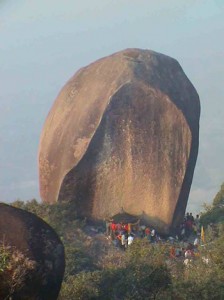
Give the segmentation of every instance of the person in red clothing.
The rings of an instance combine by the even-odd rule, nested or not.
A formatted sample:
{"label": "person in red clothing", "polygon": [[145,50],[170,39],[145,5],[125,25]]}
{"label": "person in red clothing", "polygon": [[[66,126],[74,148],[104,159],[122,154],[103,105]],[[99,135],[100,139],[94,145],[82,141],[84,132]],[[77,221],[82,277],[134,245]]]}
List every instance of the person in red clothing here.
{"label": "person in red clothing", "polygon": [[150,236],[151,232],[149,227],[146,227],[145,231],[145,235],[149,240],[150,238]]}
{"label": "person in red clothing", "polygon": [[111,230],[115,232],[116,230],[116,225],[114,221],[112,221],[111,226]]}
{"label": "person in red clothing", "polygon": [[176,257],[175,254],[175,248],[173,245],[170,249],[170,258],[173,259]]}
{"label": "person in red clothing", "polygon": [[114,219],[111,224],[111,237],[114,239],[116,235],[115,234],[117,227],[114,221]]}
{"label": "person in red clothing", "polygon": [[124,231],[127,232],[128,232],[129,227],[128,224],[124,224],[123,227]]}

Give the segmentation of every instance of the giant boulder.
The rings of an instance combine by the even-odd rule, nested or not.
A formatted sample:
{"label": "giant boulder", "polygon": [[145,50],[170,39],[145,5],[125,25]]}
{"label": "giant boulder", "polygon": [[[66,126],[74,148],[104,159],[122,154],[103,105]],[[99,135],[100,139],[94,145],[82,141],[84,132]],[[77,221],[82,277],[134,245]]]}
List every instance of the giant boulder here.
{"label": "giant boulder", "polygon": [[[5,247],[11,251],[15,262],[21,262],[17,269],[9,271],[15,273],[7,275],[12,277],[10,285],[2,285],[6,278],[0,279],[0,299],[33,300],[56,300],[59,293],[63,277],[65,264],[64,253],[64,247],[54,230],[46,223],[38,217],[31,213],[2,203],[0,203],[0,239],[1,247]],[[34,267],[29,269],[30,264]]]}
{"label": "giant boulder", "polygon": [[39,151],[39,167],[40,191],[43,202],[54,203],[58,201],[73,201],[80,215],[89,216],[95,219],[101,219],[117,214],[122,209],[130,215],[139,215],[143,214],[146,220],[160,230],[166,232],[180,223],[186,208],[198,151],[200,103],[197,92],[184,73],[178,62],[172,58],[149,50],[127,49],[97,61],[79,70],[65,85],[58,96],[47,118],[42,133]]}

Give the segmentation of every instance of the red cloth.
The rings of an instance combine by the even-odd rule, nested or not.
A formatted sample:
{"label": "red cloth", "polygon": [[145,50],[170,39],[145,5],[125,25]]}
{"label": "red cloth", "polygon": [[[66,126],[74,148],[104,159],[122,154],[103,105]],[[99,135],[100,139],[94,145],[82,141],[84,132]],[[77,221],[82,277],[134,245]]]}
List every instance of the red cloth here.
{"label": "red cloth", "polygon": [[151,232],[149,228],[147,227],[145,230],[145,234],[148,235],[150,235]]}
{"label": "red cloth", "polygon": [[128,231],[128,224],[124,224],[123,229],[126,231]]}
{"label": "red cloth", "polygon": [[117,226],[116,225],[115,223],[111,223],[111,229],[112,231],[116,231]]}

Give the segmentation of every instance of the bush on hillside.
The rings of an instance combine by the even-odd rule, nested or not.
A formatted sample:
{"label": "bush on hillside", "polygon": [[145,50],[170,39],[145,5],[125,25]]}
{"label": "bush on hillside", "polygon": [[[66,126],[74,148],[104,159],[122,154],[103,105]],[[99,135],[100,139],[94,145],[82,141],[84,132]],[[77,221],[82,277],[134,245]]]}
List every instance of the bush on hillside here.
{"label": "bush on hillside", "polygon": [[28,258],[23,254],[14,248],[15,247],[5,245],[4,242],[0,244],[0,299],[8,299],[12,296],[17,294],[21,289],[25,289],[26,281],[28,278],[36,268],[36,263]]}
{"label": "bush on hillside", "polygon": [[[223,260],[224,238],[224,227],[221,223],[217,226],[217,235],[212,231],[206,230],[206,245],[199,249],[200,257],[191,261],[188,266],[184,265],[182,260],[169,260],[169,249],[170,245],[165,243],[157,244],[150,244],[147,239],[134,240],[134,243],[125,251],[121,251],[112,245],[104,251],[100,250],[101,243],[95,248],[97,242],[85,233],[85,222],[78,220],[75,211],[67,204],[59,204],[53,205],[39,204],[37,201],[33,200],[28,203],[17,202],[16,205],[35,213],[51,225],[60,235],[65,245],[66,257],[66,271],[60,295],[59,300],[88,299],[108,300],[109,299],[134,299],[157,299],[155,300],[171,299],[185,300],[192,299],[224,299],[224,265]],[[222,222],[224,213],[222,206],[212,205],[201,217],[202,224],[206,226],[210,223]],[[4,259],[2,263],[4,266]]]}

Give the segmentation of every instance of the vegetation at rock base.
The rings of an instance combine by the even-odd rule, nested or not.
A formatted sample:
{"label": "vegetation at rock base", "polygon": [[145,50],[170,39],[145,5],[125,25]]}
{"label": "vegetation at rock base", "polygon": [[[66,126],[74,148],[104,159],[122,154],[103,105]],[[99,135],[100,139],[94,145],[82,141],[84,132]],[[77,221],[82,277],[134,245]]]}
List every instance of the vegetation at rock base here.
{"label": "vegetation at rock base", "polygon": [[[223,260],[224,238],[224,224],[221,217],[223,210],[222,204],[224,195],[223,186],[217,195],[212,206],[201,215],[201,223],[207,228],[205,233],[206,241],[204,245],[199,246],[199,256],[187,265],[183,265],[183,260],[169,258],[171,244],[167,242],[152,244],[145,238],[136,240],[125,252],[115,246],[105,235],[105,228],[100,225],[96,226],[88,225],[86,221],[78,219],[74,209],[68,204],[58,204],[54,205],[40,204],[34,199],[28,202],[16,201],[12,205],[24,209],[36,214],[47,222],[57,231],[65,246],[66,254],[66,270],[59,300],[80,300],[97,299],[101,300],[116,299],[155,299],[159,300],[166,299],[177,299],[181,300],[196,299],[224,299],[224,264]],[[0,248],[0,291],[4,289],[3,283],[10,285],[7,275],[8,266],[11,265],[13,249],[4,248],[2,244]],[[210,223],[216,223],[215,230],[208,227]],[[22,277],[19,284],[24,284]],[[24,265],[24,258],[22,264]]]}
{"label": "vegetation at rock base", "polygon": [[223,183],[220,188],[220,189],[217,193],[213,201],[212,205],[206,205],[205,208],[205,212],[202,214],[201,219],[202,225],[203,223],[206,227],[209,223],[223,223],[224,221],[224,183]]}
{"label": "vegetation at rock base", "polygon": [[0,299],[5,299],[3,300],[11,299],[10,297],[19,293],[21,288],[25,285],[28,278],[30,274],[34,271],[36,267],[35,262],[29,259],[23,254],[21,253],[13,247],[8,245],[4,245],[4,240],[0,245]]}

